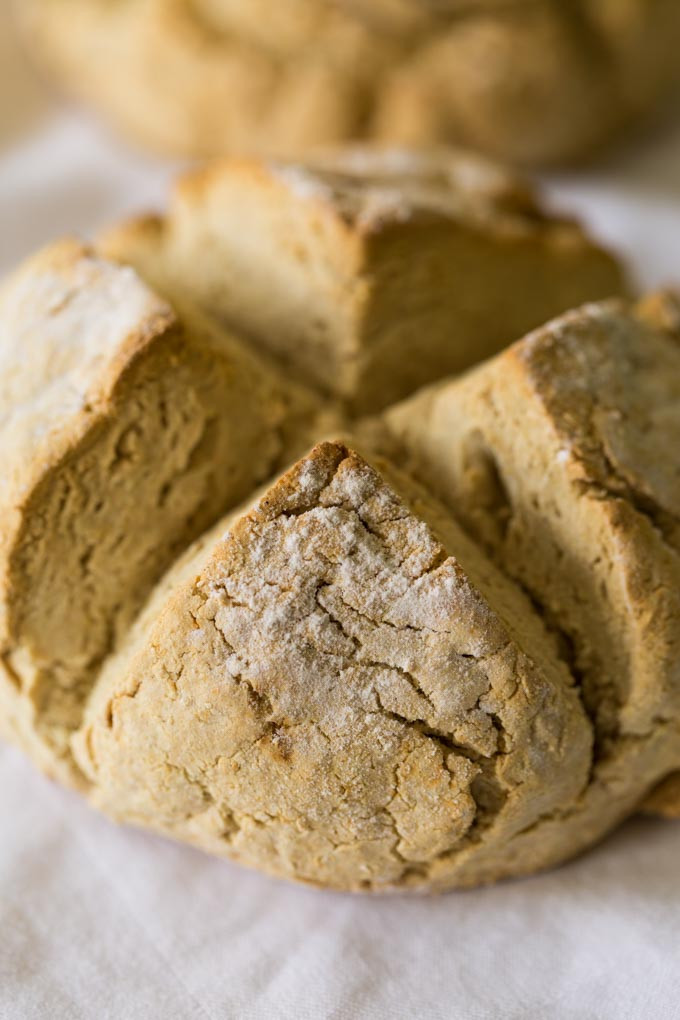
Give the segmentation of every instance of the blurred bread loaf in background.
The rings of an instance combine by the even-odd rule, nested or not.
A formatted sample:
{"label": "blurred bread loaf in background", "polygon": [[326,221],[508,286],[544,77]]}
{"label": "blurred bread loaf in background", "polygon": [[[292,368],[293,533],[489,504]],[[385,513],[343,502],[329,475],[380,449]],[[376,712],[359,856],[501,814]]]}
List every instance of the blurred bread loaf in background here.
{"label": "blurred bread loaf in background", "polygon": [[521,165],[539,166],[582,160],[657,106],[680,75],[680,4],[673,0],[503,0],[263,0],[21,0],[14,5],[32,53],[70,93],[95,106],[141,144],[175,154],[202,156],[238,151],[288,155],[339,140],[374,139],[404,143],[459,142]]}

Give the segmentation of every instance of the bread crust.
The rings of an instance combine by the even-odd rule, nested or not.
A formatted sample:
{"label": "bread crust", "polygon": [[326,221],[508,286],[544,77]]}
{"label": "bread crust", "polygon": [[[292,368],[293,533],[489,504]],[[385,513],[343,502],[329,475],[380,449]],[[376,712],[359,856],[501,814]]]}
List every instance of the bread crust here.
{"label": "bread crust", "polygon": [[641,310],[614,303],[571,312],[459,381],[442,384],[385,413],[385,419],[367,429],[374,443],[389,447],[404,465],[445,500],[469,532],[532,597],[564,638],[564,652],[578,676],[584,705],[592,720],[597,751],[590,786],[581,806],[562,829],[554,820],[545,826],[545,841],[578,839],[581,825],[590,835],[633,809],[649,790],[677,766],[680,695],[680,539],[677,452],[680,447],[680,342],[674,329],[676,302],[672,297],[647,301]]}
{"label": "bread crust", "polygon": [[284,371],[342,400],[352,415],[380,408],[427,382],[469,367],[559,312],[587,300],[622,294],[626,289],[625,271],[612,255],[590,239],[576,222],[550,215],[527,182],[491,162],[460,150],[408,150],[356,147],[319,153],[305,165],[242,159],[221,160],[181,178],[165,218],[146,218],[116,227],[99,241],[105,255],[136,266],[161,293],[178,294],[184,289],[209,312],[238,329],[278,361]]}
{"label": "bread crust", "polygon": [[83,703],[104,657],[119,642],[153,583],[184,546],[290,457],[305,419],[309,425],[318,411],[314,398],[288,385],[227,333],[193,315],[188,322],[144,284],[132,269],[107,262],[79,243],[68,240],[49,246],[4,283],[0,297],[0,356],[3,366],[0,395],[0,449],[3,462],[0,510],[3,526],[0,541],[0,623],[2,730],[27,747],[47,772],[77,783],[81,778],[70,756],[69,735],[78,726]]}

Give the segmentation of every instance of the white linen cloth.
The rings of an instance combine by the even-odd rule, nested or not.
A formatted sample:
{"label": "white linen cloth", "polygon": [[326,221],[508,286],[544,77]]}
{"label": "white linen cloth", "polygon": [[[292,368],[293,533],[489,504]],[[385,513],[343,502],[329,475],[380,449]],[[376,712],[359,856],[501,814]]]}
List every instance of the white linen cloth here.
{"label": "white linen cloth", "polygon": [[[95,814],[76,796],[44,780],[17,751],[0,745],[0,1019],[5,1020],[187,1020],[415,1020],[627,1020],[680,1018],[680,825],[636,818],[595,850],[551,874],[487,889],[432,898],[398,896],[378,899],[323,893],[274,881],[147,834],[117,827]],[[88,234],[116,216],[162,202],[173,167],[125,148],[88,114],[56,104],[22,64],[0,8],[0,272],[45,241],[66,232]],[[632,151],[582,176],[545,182],[555,204],[584,214],[597,234],[622,248],[645,286],[680,279],[680,124],[654,134]]]}

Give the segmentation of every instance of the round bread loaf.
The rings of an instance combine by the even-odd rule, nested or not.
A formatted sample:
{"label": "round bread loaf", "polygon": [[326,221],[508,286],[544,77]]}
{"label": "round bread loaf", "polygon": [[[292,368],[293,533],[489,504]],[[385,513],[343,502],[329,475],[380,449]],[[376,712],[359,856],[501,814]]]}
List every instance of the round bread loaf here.
{"label": "round bread loaf", "polygon": [[[496,251],[515,244],[558,301],[561,260],[575,268],[571,288],[622,283],[620,268],[572,225],[547,220],[529,195],[463,158],[377,162],[354,152],[322,168],[223,164],[189,179],[174,214],[114,230],[105,243],[116,262],[73,241],[57,242],[18,270],[0,289],[0,517],[0,729],[51,775],[77,786],[105,812],[284,877],[340,889],[451,888],[525,874],[556,864],[589,846],[631,813],[665,779],[648,808],[674,813],[680,764],[680,312],[670,296],[598,302],[568,313],[472,370],[360,421],[347,391],[334,404],[325,376],[298,383],[308,347],[281,346],[276,321],[308,340],[311,307],[327,315],[316,335],[318,364],[335,357],[338,375],[365,348],[386,379],[387,397],[375,383],[374,408],[389,402],[394,367],[418,363],[420,326],[436,307],[443,362],[476,357],[470,314],[495,308],[499,349],[503,315]],[[528,287],[521,297],[522,316],[542,315],[547,295]],[[258,317],[260,304],[294,294],[283,315]],[[475,256],[474,304],[463,271],[466,250]],[[409,322],[409,344],[395,329]]]}
{"label": "round bread loaf", "polygon": [[286,156],[317,144],[346,139],[375,138],[396,142],[460,141],[521,164],[546,164],[586,157],[629,123],[651,109],[679,76],[680,8],[675,0],[454,0],[438,3],[419,0],[227,0],[138,0],[133,4],[102,0],[22,0],[16,5],[35,53],[73,93],[94,104],[139,141],[177,154],[204,155],[243,150]]}

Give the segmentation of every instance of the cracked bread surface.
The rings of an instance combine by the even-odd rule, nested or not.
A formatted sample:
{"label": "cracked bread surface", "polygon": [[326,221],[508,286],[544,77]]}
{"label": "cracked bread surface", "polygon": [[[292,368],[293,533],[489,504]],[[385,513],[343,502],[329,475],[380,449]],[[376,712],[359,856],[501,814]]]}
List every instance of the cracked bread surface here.
{"label": "cracked bread surface", "polygon": [[104,260],[76,241],[56,242],[29,261],[4,283],[0,296],[0,445],[3,466],[0,499],[3,528],[0,540],[0,724],[3,733],[23,745],[46,772],[77,784],[82,780],[69,752],[69,735],[79,725],[82,706],[102,660],[121,639],[154,582],[186,545],[292,455],[289,432],[317,413],[316,400],[287,386],[224,330],[193,317],[190,328],[166,301],[154,294],[131,269]]}
{"label": "cracked bread surface", "polygon": [[162,293],[186,293],[206,311],[240,331],[278,360],[284,371],[342,400],[352,414],[379,409],[429,381],[468,368],[554,315],[586,300],[615,296],[626,292],[625,272],[613,256],[589,239],[578,223],[550,216],[526,183],[496,165],[463,151],[386,150],[358,147],[316,154],[306,165],[250,160],[222,160],[184,177],[175,191],[167,217],[146,217],[112,229],[98,242],[105,255],[133,265]]}
{"label": "cracked bread surface", "polygon": [[662,295],[636,308],[620,303],[587,306],[551,323],[461,379],[444,382],[387,411],[382,420],[366,427],[366,441],[394,456],[451,508],[468,533],[525,589],[563,640],[564,653],[578,679],[584,706],[592,722],[596,745],[592,778],[578,808],[543,823],[545,844],[573,841],[574,851],[634,808],[654,785],[679,766],[680,748],[680,341],[676,300]]}
{"label": "cracked bread surface", "polygon": [[90,780],[92,801],[117,818],[147,826],[281,876],[343,889],[446,888],[534,870],[532,854],[515,855],[512,842],[541,816],[576,798],[588,779],[592,736],[568,671],[527,598],[495,568],[426,492],[385,463],[371,464],[339,443],[324,443],[295,466],[246,513],[211,534],[162,585],[127,642],[102,674],[75,742],[78,759]]}
{"label": "cracked bread surface", "polygon": [[524,165],[547,164],[586,156],[651,108],[678,78],[677,46],[680,35],[680,11],[675,0],[497,0],[440,4],[397,0],[251,0],[138,0],[134,3],[87,0],[18,0],[15,5],[32,49],[72,92],[95,104],[142,143],[193,156],[208,156],[241,150],[296,156],[313,145],[361,139],[424,144],[457,141]]}

